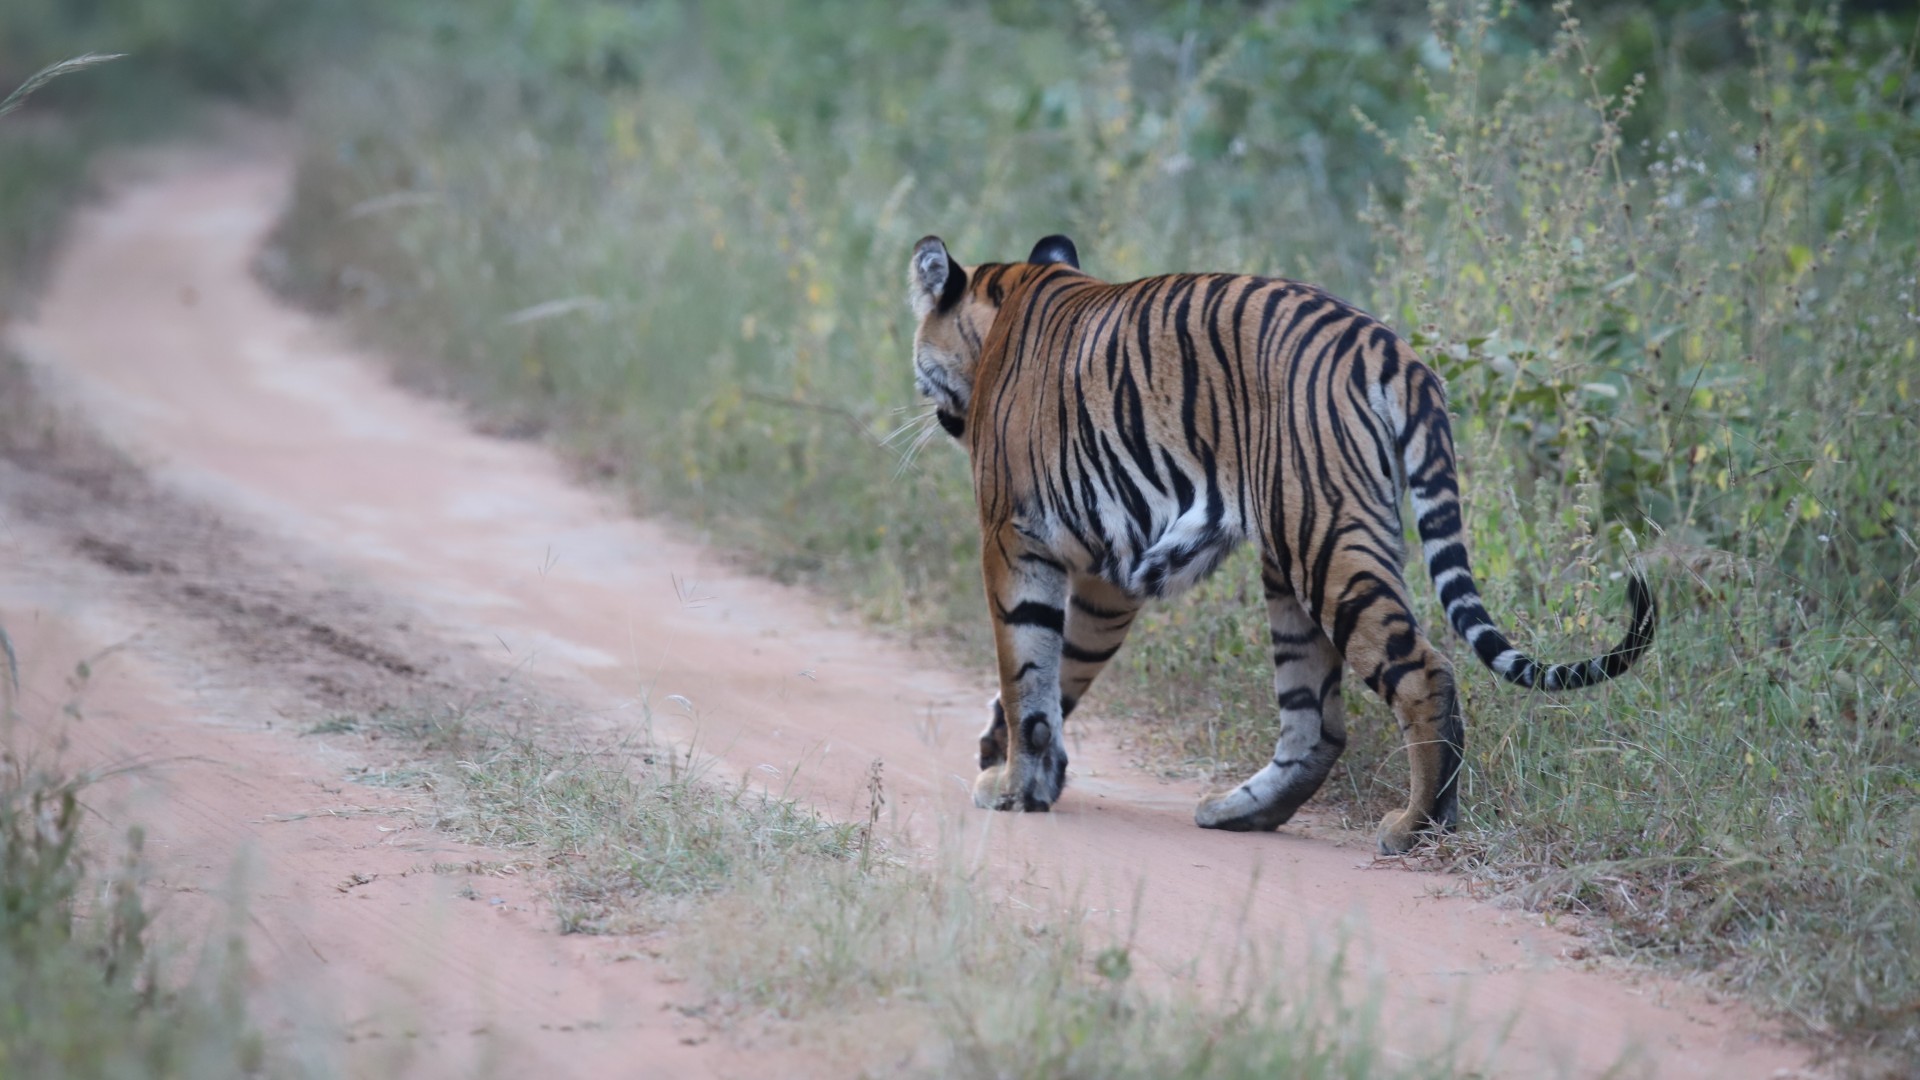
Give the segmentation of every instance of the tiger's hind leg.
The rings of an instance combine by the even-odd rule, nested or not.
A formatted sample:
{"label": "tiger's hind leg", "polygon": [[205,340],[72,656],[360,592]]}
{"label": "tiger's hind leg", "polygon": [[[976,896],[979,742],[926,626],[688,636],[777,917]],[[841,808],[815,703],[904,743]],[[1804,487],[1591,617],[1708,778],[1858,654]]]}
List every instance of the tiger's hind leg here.
{"label": "tiger's hind leg", "polygon": [[1096,575],[1077,573],[1073,577],[1066,621],[1060,681],[1062,716],[1070,715],[1104,668],[1121,647],[1143,602]]}
{"label": "tiger's hind leg", "polygon": [[1322,785],[1346,746],[1343,703],[1339,692],[1342,658],[1319,625],[1309,616],[1282,575],[1270,566],[1262,569],[1275,669],[1274,680],[1281,730],[1271,761],[1250,779],[1230,790],[1206,796],[1196,810],[1195,821],[1201,827],[1237,831],[1271,830],[1286,822]]}
{"label": "tiger's hind leg", "polygon": [[1383,854],[1402,854],[1417,845],[1424,830],[1452,832],[1458,820],[1458,783],[1463,765],[1464,723],[1451,664],[1421,633],[1407,604],[1399,575],[1383,576],[1370,567],[1353,573],[1326,591],[1331,612],[1322,617],[1347,662],[1391,708],[1403,733],[1409,757],[1409,799],[1407,807],[1384,816],[1377,836]]}

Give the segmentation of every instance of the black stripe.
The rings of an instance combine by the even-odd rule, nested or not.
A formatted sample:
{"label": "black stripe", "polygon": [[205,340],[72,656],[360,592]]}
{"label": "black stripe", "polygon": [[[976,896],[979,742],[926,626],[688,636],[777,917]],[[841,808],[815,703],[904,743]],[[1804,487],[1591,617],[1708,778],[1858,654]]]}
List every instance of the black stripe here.
{"label": "black stripe", "polygon": [[1474,627],[1482,625],[1493,625],[1493,621],[1475,592],[1455,610],[1451,619],[1452,626],[1463,636]]}
{"label": "black stripe", "polygon": [[1391,665],[1380,672],[1378,678],[1381,695],[1385,701],[1391,704],[1395,698],[1398,685],[1409,674],[1424,669],[1424,657]]}
{"label": "black stripe", "polygon": [[1111,659],[1119,649],[1119,644],[1105,650],[1089,650],[1078,646],[1069,640],[1063,642],[1062,655],[1068,660],[1081,663],[1103,663]]}
{"label": "black stripe", "polygon": [[1311,688],[1297,687],[1281,692],[1277,697],[1278,708],[1282,711],[1319,711],[1321,707],[1321,699]]}
{"label": "black stripe", "polygon": [[1336,607],[1332,638],[1335,646],[1343,655],[1363,613],[1375,604],[1383,600],[1393,604],[1397,599],[1393,591],[1373,573],[1362,572],[1351,576],[1345,585],[1349,589],[1365,587],[1364,593],[1341,600]]}
{"label": "black stripe", "polygon": [[1497,658],[1511,647],[1511,644],[1498,629],[1489,629],[1478,637],[1473,646],[1477,656],[1486,664],[1491,666]]}
{"label": "black stripe", "polygon": [[968,282],[967,272],[958,265],[948,260],[948,273],[944,282],[942,292],[937,303],[937,313],[946,314],[954,308],[965,294]]}
{"label": "black stripe", "polygon": [[1063,573],[1068,569],[1065,564],[1040,553],[1027,552],[1020,555],[1020,561],[1040,564]]}
{"label": "black stripe", "polygon": [[1460,574],[1453,577],[1440,589],[1439,598],[1444,607],[1451,607],[1453,602],[1465,596],[1477,595],[1475,584],[1470,574]]}
{"label": "black stripe", "polygon": [[1062,608],[1039,601],[1023,601],[1010,610],[996,606],[998,616],[1003,623],[1012,626],[1037,626],[1055,633],[1064,633],[1065,612]]}
{"label": "black stripe", "polygon": [[1093,617],[1101,619],[1114,619],[1124,616],[1130,616],[1134,614],[1135,609],[1109,609],[1095,605],[1076,593],[1069,599],[1073,606],[1083,612]]}
{"label": "black stripe", "polygon": [[[1319,695],[1323,703],[1338,689],[1342,676],[1342,667],[1336,664],[1329,672],[1320,689]],[[1339,740],[1342,746],[1346,743],[1343,735]]]}
{"label": "black stripe", "polygon": [[1420,517],[1417,526],[1419,535],[1424,539],[1436,538],[1455,535],[1461,531],[1461,521],[1458,504],[1450,501],[1433,507]]}
{"label": "black stripe", "polygon": [[1428,560],[1428,569],[1431,576],[1436,578],[1446,571],[1455,569],[1470,570],[1466,549],[1464,545],[1456,541],[1439,548]]}

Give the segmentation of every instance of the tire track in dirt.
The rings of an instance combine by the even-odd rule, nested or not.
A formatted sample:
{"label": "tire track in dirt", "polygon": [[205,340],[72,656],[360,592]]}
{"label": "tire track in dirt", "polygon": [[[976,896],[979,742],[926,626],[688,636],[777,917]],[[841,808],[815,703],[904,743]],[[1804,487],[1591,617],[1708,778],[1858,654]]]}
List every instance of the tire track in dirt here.
{"label": "tire track in dirt", "polygon": [[[399,614],[345,590],[304,582],[271,548],[127,476],[115,494],[84,491],[47,465],[0,460],[0,618],[21,661],[18,728],[7,733],[9,749],[76,768],[114,771],[85,794],[107,849],[134,823],[146,832],[147,894],[168,940],[190,941],[237,932],[250,940],[252,1010],[282,1060],[316,1063],[341,1076],[607,1075],[752,1077],[812,1073],[808,1059],[769,1046],[757,1054],[712,1034],[678,1009],[687,995],[653,962],[612,963],[632,944],[559,936],[524,856],[465,845],[426,825],[408,793],[343,783],[366,759],[296,733],[327,712],[465,695],[496,678],[488,664],[445,654],[401,662],[393,622]],[[248,925],[231,926],[231,899],[243,900]]]}
{"label": "tire track in dirt", "polygon": [[[44,396],[0,356],[0,625],[20,663],[18,687],[0,685],[5,749],[27,761],[106,774],[85,789],[96,861],[106,863],[131,825],[144,830],[144,894],[164,945],[239,936],[247,941],[249,1008],[279,1063],[341,1076],[836,1076],[848,1070],[778,1026],[706,1023],[707,1002],[649,955],[651,942],[561,935],[528,855],[462,844],[436,828],[415,794],[342,780],[393,762],[299,734],[324,717],[492,698],[504,689],[500,665],[415,630],[416,613],[367,590],[314,545],[277,543],[183,498],[95,438],[83,418],[47,414]],[[570,701],[514,683],[512,699],[535,725],[572,712]]]}
{"label": "tire track in dirt", "polygon": [[864,816],[868,765],[883,759],[895,823],[922,844],[952,838],[992,868],[992,886],[1037,903],[1077,902],[1135,939],[1138,956],[1170,977],[1215,978],[1199,959],[1241,936],[1301,958],[1346,932],[1387,990],[1385,1031],[1412,1045],[1463,1017],[1482,1040],[1511,1021],[1500,1052],[1505,1073],[1530,1077],[1560,1066],[1585,1076],[1631,1054],[1629,1075],[1764,1077],[1801,1067],[1808,1055],[1774,1037],[1748,1013],[1673,981],[1569,959],[1578,942],[1528,916],[1450,894],[1457,880],[1373,863],[1366,849],[1307,823],[1268,836],[1203,833],[1190,824],[1195,791],[1132,772],[1097,718],[1075,715],[1073,783],[1052,815],[984,815],[967,804],[971,749],[989,691],[984,678],[936,669],[926,657],[836,622],[800,592],[737,573],[720,557],[577,487],[542,448],[475,435],[451,407],[405,395],[326,325],[274,301],[247,270],[289,189],[288,157],[274,149],[182,155],[82,219],[37,318],[14,335],[28,357],[157,477],[297,549],[320,550],[405,608],[424,630],[589,691],[587,724],[613,731],[639,724],[649,702],[661,731],[718,755],[732,773],[791,791],[842,817]]}

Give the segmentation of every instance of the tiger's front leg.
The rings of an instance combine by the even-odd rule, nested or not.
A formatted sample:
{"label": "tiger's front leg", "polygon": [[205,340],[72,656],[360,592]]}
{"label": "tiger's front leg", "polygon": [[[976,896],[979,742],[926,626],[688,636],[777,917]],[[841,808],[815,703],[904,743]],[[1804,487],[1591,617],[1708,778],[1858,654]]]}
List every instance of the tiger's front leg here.
{"label": "tiger's front leg", "polygon": [[[1141,605],[1141,601],[1093,574],[1073,574],[1061,648],[1060,691],[1060,716],[1063,721],[1071,715],[1109,660],[1118,652]],[[998,695],[989,702],[990,719],[979,740],[979,765],[983,771],[1006,761],[1009,731],[1002,700]]]}
{"label": "tiger's front leg", "polygon": [[983,548],[983,571],[988,604],[993,621],[1000,690],[989,729],[980,742],[982,770],[972,789],[976,806],[999,810],[1047,811],[1059,797],[1065,781],[1067,759],[1062,731],[1060,672],[1066,617],[1067,568],[1007,525],[987,536]]}

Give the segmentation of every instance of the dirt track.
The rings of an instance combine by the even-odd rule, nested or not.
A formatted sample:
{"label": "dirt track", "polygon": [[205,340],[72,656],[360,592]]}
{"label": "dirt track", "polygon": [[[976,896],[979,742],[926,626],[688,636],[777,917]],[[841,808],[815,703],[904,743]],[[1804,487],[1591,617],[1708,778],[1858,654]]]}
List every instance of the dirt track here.
{"label": "dirt track", "polygon": [[[739,775],[775,778],[835,814],[863,813],[868,764],[882,758],[898,824],[920,842],[955,837],[997,870],[990,878],[1029,898],[1071,896],[1135,933],[1141,957],[1177,977],[1239,934],[1298,956],[1348,930],[1389,991],[1387,1030],[1412,1041],[1462,1015],[1487,1039],[1511,1019],[1500,1058],[1508,1075],[1540,1076],[1560,1064],[1589,1075],[1631,1052],[1629,1075],[1768,1077],[1806,1060],[1742,1010],[1710,1003],[1698,989],[1569,958],[1580,942],[1525,915],[1452,894],[1456,880],[1373,862],[1367,850],[1310,824],[1256,837],[1202,832],[1190,824],[1195,791],[1131,771],[1095,718],[1075,718],[1073,782],[1052,815],[985,815],[967,803],[971,749],[989,691],[984,672],[957,672],[836,621],[801,593],[732,572],[722,560],[574,485],[541,447],[477,436],[448,407],[407,396],[327,327],[278,303],[249,276],[249,261],[287,194],[286,155],[260,148],[177,156],[82,220],[36,319],[12,336],[54,389],[146,466],[159,490],[93,522],[45,479],[0,463],[0,614],[35,664],[42,703],[53,701],[74,656],[130,640],[90,686],[80,750],[101,760],[192,755],[117,811],[149,822],[170,885],[217,893],[237,852],[251,848],[259,880],[245,891],[268,945],[263,992],[386,1001],[420,1033],[417,1058],[455,1074],[482,1053],[594,1075],[617,1062],[659,1061],[660,1075],[766,1074],[780,1047],[682,1043],[688,1031],[662,1019],[675,991],[651,965],[608,963],[617,948],[551,933],[529,886],[505,879],[496,904],[455,899],[446,878],[400,871],[431,862],[490,858],[425,832],[379,833],[381,792],[342,786],[338,753],[263,722],[287,701],[358,693],[341,672],[418,685],[424,672],[523,663],[583,704],[580,724],[610,731],[637,723],[648,701],[669,736],[697,739]],[[219,631],[223,619],[154,583],[198,574],[288,585],[278,599],[241,590],[243,614],[270,600],[279,631]],[[160,505],[208,505],[252,537],[228,558],[211,557],[192,526],[148,527],[140,516]],[[219,652],[261,644],[271,655],[247,668],[224,667]],[[231,671],[271,672],[280,688],[222,684]],[[287,610],[294,597],[331,597],[338,611]],[[374,874],[372,885],[336,890],[352,873]],[[370,807],[339,817],[315,809]]]}

